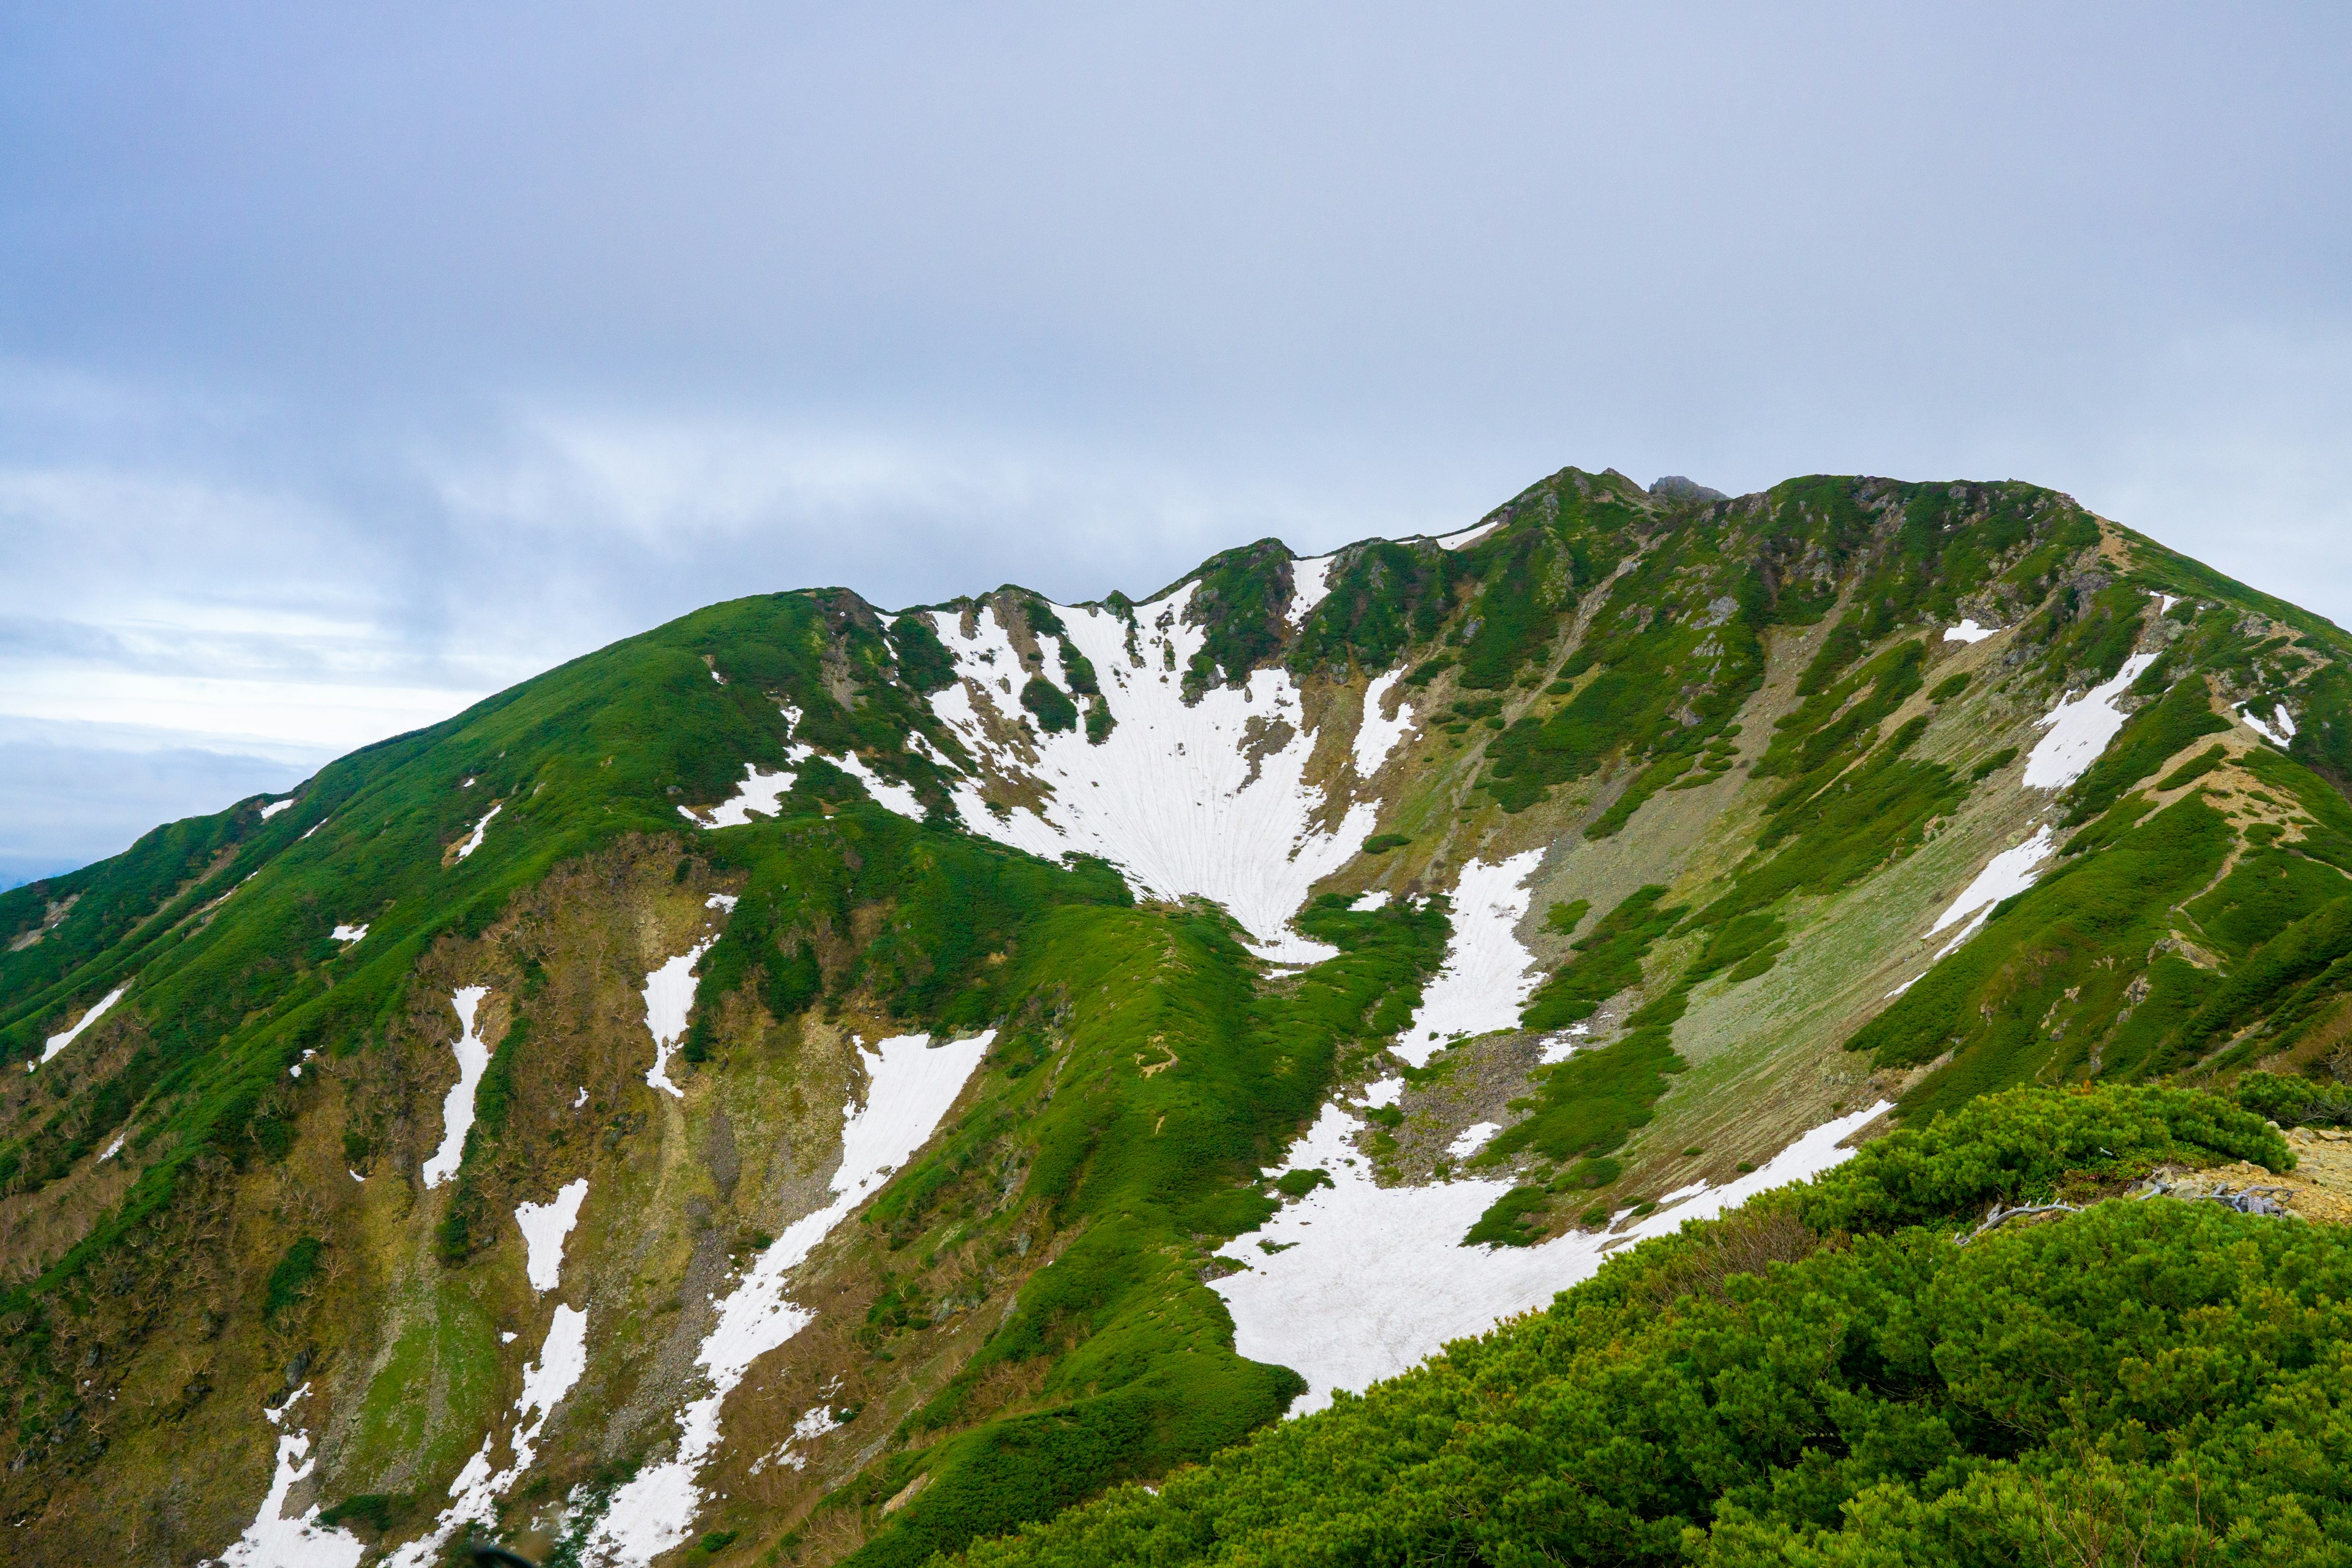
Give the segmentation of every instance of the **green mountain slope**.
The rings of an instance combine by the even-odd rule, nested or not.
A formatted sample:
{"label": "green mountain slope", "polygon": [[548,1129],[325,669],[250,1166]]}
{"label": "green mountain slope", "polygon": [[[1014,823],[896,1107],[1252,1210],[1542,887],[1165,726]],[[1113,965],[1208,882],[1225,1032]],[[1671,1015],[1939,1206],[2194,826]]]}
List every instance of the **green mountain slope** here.
{"label": "green mountain slope", "polygon": [[[731,601],[570,663],[434,728],[353,753],[286,797],[160,828],[117,858],[0,896],[0,1305],[9,1389],[0,1493],[22,1559],[434,1561],[481,1532],[579,1563],[920,1561],[1211,1456],[1292,1411],[1350,1394],[1592,1274],[1617,1245],[1843,1158],[1836,1146],[2019,1084],[2327,1082],[2352,1076],[2352,647],[2343,634],[2035,487],[1814,477],[1728,500],[1567,469],[1446,539],[1372,540],[1308,561],[1270,540],[1223,553],[1153,598],[1055,606],[1021,588],[890,615],[838,588]],[[1803,1265],[1869,1274],[1943,1267],[1899,1236]],[[1759,1531],[1827,1528],[1837,1503],[1776,1511],[1737,1492]]]}

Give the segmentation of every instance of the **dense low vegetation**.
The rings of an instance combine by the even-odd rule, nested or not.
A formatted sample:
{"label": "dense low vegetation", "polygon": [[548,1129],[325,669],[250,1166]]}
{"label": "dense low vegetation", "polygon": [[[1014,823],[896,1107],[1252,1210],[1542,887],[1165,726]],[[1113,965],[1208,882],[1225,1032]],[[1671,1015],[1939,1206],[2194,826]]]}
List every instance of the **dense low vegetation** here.
{"label": "dense low vegetation", "polygon": [[2198,1093],[2109,1088],[2087,1092],[2011,1091],[1874,1144],[1831,1175],[1632,1251],[1542,1311],[1453,1347],[1423,1367],[1171,1478],[1156,1494],[1134,1487],[966,1558],[972,1564],[1738,1563],[2339,1563],[2351,1514],[2352,1233],[2197,1203],[2120,1201],[1958,1242],[1989,1202],[2108,1194],[2154,1162],[2288,1161],[2284,1143],[2256,1116]]}

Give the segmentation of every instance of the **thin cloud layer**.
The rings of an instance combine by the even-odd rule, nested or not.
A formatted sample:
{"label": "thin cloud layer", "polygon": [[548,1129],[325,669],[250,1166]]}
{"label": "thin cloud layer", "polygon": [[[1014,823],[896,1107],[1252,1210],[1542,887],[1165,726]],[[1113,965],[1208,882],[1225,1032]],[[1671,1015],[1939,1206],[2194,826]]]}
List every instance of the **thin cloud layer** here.
{"label": "thin cloud layer", "polygon": [[[1272,533],[1302,549],[1460,524],[1562,463],[1687,474],[1735,492],[1809,470],[2034,479],[2339,621],[2352,619],[2352,310],[2343,291],[2352,23],[2333,13],[2077,6],[1922,16],[1874,9],[1197,7],[1151,17],[1082,7],[247,7],[232,21],[134,3],[57,9],[8,23],[0,92],[0,722],[85,727],[11,746],[0,807],[33,861],[106,853],[159,817],[222,806],[255,780],[437,717],[552,663],[719,597],[835,582],[898,605],[1021,580],[1066,600],[1160,586],[1213,548]],[[93,784],[119,756],[145,756],[148,782],[109,794]]]}

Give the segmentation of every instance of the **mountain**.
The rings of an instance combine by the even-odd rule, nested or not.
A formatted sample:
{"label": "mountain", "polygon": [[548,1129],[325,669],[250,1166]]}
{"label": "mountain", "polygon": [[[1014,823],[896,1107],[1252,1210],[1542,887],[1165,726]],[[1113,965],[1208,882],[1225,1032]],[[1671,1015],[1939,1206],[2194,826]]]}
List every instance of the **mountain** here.
{"label": "mountain", "polygon": [[[919,1563],[1107,1496],[1043,1537],[1066,1561],[1120,1560],[1085,1534],[1183,1466],[1189,1521],[1277,1506],[1230,1477],[1268,1455],[1394,1451],[1419,1400],[1483,1343],[1524,1370],[1566,1310],[1585,1356],[1701,1251],[1792,1215],[1782,1184],[1822,1175],[1775,1259],[1843,1291],[1860,1258],[1899,1276],[1921,1218],[2063,1185],[1948,1184],[1934,1205],[1865,1225],[1849,1194],[1901,1148],[2033,1084],[2163,1110],[2140,1165],[2291,1161],[2221,1089],[2289,1122],[2352,1073],[2352,646],[2342,631],[2034,486],[1811,477],[1746,497],[1565,469],[1446,537],[1368,541],[1306,559],[1271,539],[1224,552],[1152,597],[1062,606],[1021,588],[890,614],[838,587],[719,604],[332,764],[291,795],[161,827],[117,858],[0,896],[0,1275],[8,1562],[428,1563],[479,1535],[570,1563]],[[1360,1400],[1354,1394],[1589,1279],[1560,1305]],[[2163,1246],[2239,1246],[2210,1226]],[[2113,1148],[2054,1139],[2105,1171]]]}

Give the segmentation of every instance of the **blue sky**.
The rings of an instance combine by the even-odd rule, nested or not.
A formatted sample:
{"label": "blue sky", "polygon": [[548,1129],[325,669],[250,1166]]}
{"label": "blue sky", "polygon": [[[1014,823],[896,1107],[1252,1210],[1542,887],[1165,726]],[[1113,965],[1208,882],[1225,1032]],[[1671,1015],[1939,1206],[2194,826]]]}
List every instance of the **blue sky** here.
{"label": "blue sky", "polygon": [[1687,475],[1733,492],[1812,470],[2034,479],[2345,623],[2352,607],[2352,14],[2329,6],[1423,6],[158,5],[93,4],[0,13],[0,882],[110,854],[152,823],[296,782],[325,759],[706,601],[835,582],[893,605],[1021,581],[1065,599],[1160,585],[1215,548],[1273,532],[1300,549],[1462,523],[1561,464]]}

